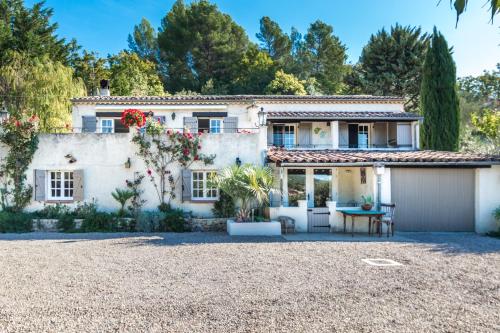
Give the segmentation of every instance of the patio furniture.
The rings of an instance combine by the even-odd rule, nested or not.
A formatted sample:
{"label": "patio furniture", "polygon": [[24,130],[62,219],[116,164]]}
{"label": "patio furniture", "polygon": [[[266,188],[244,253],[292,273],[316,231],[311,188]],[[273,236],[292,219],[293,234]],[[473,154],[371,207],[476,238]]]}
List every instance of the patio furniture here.
{"label": "patio furniture", "polygon": [[379,235],[379,237],[381,237],[382,231],[382,224],[386,224],[387,228],[387,237],[389,237],[389,232],[391,232],[393,237],[394,235],[394,220],[395,204],[393,203],[387,204],[389,203],[381,203],[380,206],[380,210],[385,212],[385,215],[375,221],[373,221],[377,223],[377,228]]}
{"label": "patio furniture", "polygon": [[288,233],[288,229],[291,229],[293,233],[294,231],[295,233],[295,221],[293,218],[286,216],[279,216],[277,219],[281,224],[283,230],[286,235]]}
{"label": "patio furniture", "polygon": [[360,216],[364,217],[368,217],[368,223],[369,221],[368,230],[368,234],[371,235],[372,218],[375,218],[375,220],[380,220],[386,213],[383,211],[372,210],[366,211],[359,209],[347,209],[345,210],[339,210],[343,215],[344,229],[344,233],[346,233],[346,220],[347,216],[351,216],[351,233],[354,238],[354,226],[355,218]]}

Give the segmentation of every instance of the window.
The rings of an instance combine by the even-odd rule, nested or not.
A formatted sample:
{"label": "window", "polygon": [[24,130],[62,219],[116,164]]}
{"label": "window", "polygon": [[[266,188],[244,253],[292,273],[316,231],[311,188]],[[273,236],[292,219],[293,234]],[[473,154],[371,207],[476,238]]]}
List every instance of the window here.
{"label": "window", "polygon": [[73,172],[69,171],[49,171],[49,185],[48,183],[49,191],[49,199],[58,200],[73,200],[74,183]]}
{"label": "window", "polygon": [[286,148],[293,148],[295,145],[295,125],[273,125],[273,145],[278,146],[283,146]]}
{"label": "window", "polygon": [[114,120],[112,119],[102,119],[100,120],[101,128],[101,133],[113,133],[114,131]]}
{"label": "window", "polygon": [[203,133],[222,133],[222,119],[218,118],[198,118],[198,130]]}
{"label": "window", "polygon": [[213,171],[192,171],[192,199],[197,200],[204,200],[202,199],[209,200],[216,199],[218,196],[218,192],[217,188],[210,186],[209,181],[216,173]]}
{"label": "window", "polygon": [[358,125],[358,148],[368,148],[369,143],[368,138],[369,129],[368,125]]}
{"label": "window", "polygon": [[210,119],[210,133],[221,133],[221,119]]}
{"label": "window", "polygon": [[369,148],[369,124],[348,124],[349,138],[348,136],[349,144],[349,148]]}
{"label": "window", "polygon": [[287,173],[288,185],[287,184],[288,190],[288,203],[289,207],[298,207],[298,200],[306,200],[306,174],[305,169],[288,169]]}
{"label": "window", "polygon": [[331,169],[314,169],[314,207],[326,207],[326,202],[331,200],[332,186],[332,174]]}

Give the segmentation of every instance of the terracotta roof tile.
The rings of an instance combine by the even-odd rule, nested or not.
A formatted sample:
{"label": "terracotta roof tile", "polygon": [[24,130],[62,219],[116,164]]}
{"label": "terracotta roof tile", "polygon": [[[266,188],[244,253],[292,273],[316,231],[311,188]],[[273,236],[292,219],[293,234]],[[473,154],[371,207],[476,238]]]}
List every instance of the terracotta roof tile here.
{"label": "terracotta roof tile", "polygon": [[91,104],[139,104],[143,103],[154,104],[181,102],[189,103],[190,102],[244,102],[251,103],[254,101],[264,101],[289,102],[293,101],[306,102],[381,102],[393,102],[400,103],[404,101],[402,97],[390,96],[354,95],[320,95],[316,96],[307,95],[303,96],[291,95],[174,95],[172,96],[90,96],[73,98],[71,101],[76,104],[82,104],[86,103]]}
{"label": "terracotta roof tile", "polygon": [[419,164],[424,163],[432,164],[434,163],[454,165],[479,163],[484,164],[500,164],[500,155],[488,155],[478,154],[423,150],[415,151],[379,151],[357,150],[289,150],[281,148],[270,148],[267,154],[269,161],[279,164],[284,163],[333,163],[372,164],[377,163],[390,164],[413,163]]}
{"label": "terracotta roof tile", "polygon": [[419,115],[414,113],[404,112],[378,111],[377,112],[371,111],[362,111],[364,112],[352,111],[270,111],[268,114],[268,120],[302,119],[344,120],[367,119],[399,120],[418,120],[424,118]]}

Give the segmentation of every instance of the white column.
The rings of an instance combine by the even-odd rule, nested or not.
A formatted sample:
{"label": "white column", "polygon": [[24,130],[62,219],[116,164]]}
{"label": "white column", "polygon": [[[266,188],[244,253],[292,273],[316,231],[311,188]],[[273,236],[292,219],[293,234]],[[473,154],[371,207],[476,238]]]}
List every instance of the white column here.
{"label": "white column", "polygon": [[257,152],[259,155],[261,159],[261,164],[264,164],[266,158],[267,144],[267,131],[268,127],[267,126],[263,126],[258,129],[259,131],[259,135],[257,148]]}
{"label": "white column", "polygon": [[414,133],[415,137],[415,142],[414,140],[415,145],[414,149],[419,150],[420,148],[420,123],[417,121],[415,124],[415,129]]}
{"label": "white column", "polygon": [[339,149],[339,122],[337,121],[331,121],[330,123],[331,131],[332,145],[332,149]]}

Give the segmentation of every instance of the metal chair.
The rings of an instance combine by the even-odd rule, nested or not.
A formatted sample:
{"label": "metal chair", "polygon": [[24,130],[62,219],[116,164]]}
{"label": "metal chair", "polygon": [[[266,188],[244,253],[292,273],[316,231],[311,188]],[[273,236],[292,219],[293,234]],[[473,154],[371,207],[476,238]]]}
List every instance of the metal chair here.
{"label": "metal chair", "polygon": [[294,231],[295,233],[295,221],[293,218],[286,216],[280,216],[276,218],[281,224],[283,230],[285,234],[288,234],[288,229],[291,229],[293,233]]}
{"label": "metal chair", "polygon": [[385,215],[380,218],[380,219],[376,221],[379,235],[380,238],[382,234],[382,224],[385,224],[387,227],[387,237],[390,237],[389,236],[390,231],[393,237],[394,235],[394,222],[395,204],[393,203],[387,204],[389,203],[381,203],[380,206],[380,210],[386,213],[385,214]]}

